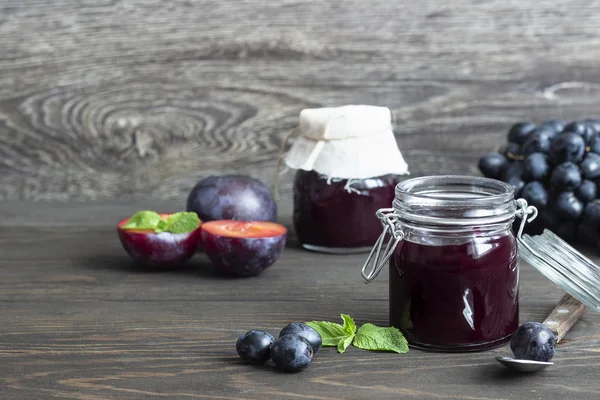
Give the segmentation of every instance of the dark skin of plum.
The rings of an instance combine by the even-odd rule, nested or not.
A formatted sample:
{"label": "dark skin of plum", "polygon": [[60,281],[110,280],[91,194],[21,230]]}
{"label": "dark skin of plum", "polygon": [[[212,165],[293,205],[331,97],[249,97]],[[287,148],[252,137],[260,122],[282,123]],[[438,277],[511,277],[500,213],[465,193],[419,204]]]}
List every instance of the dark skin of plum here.
{"label": "dark skin of plum", "polygon": [[273,197],[267,187],[258,180],[247,176],[237,175],[227,175],[223,176],[210,176],[197,183],[190,193],[187,200],[187,211],[193,211],[197,213],[200,219],[204,221],[223,220],[268,221],[276,222],[277,218],[277,206]]}
{"label": "dark skin of plum", "polygon": [[202,230],[201,234],[204,251],[212,263],[222,271],[229,275],[244,277],[258,275],[262,273],[278,259],[285,247],[287,238],[287,234],[283,234],[279,236],[258,238],[244,237],[231,237],[214,234],[204,230]]}
{"label": "dark skin of plum", "polygon": [[270,333],[260,330],[251,330],[240,336],[236,343],[236,350],[237,352],[243,360],[251,364],[261,364],[266,362],[270,357],[270,352],[271,346],[275,339]]}
{"label": "dark skin of plum", "polygon": [[276,339],[271,348],[271,358],[277,368],[286,372],[297,372],[301,371],[309,366],[312,360],[313,354],[313,350],[309,342],[303,337],[293,334],[289,334]]}
{"label": "dark skin of plum", "polygon": [[281,337],[290,334],[296,334],[303,337],[308,341],[311,346],[313,350],[313,354],[315,354],[321,349],[322,343],[322,338],[318,332],[311,327],[303,323],[292,323],[284,327],[280,332],[279,337]]}

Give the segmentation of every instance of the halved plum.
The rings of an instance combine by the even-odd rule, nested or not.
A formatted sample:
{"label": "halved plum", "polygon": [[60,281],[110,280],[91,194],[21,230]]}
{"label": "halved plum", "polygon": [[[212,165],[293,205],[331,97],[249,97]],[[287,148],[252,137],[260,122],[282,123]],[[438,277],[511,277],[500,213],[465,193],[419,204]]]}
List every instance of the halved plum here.
{"label": "halved plum", "polygon": [[204,250],[212,263],[227,274],[238,276],[251,276],[260,274],[277,260],[281,254],[285,246],[287,238],[287,229],[282,225],[271,222],[260,221],[218,220],[204,223],[201,227],[201,236]]}
{"label": "halved plum", "polygon": [[[130,256],[139,264],[147,267],[165,269],[175,268],[183,264],[187,261],[195,254],[200,238],[200,231],[201,223],[194,231],[183,233],[177,233],[163,232],[157,233],[152,229],[131,229],[123,228],[131,218],[127,218],[120,221],[117,225],[117,229],[120,241],[123,247]],[[160,213],[161,220],[165,220],[173,213]]]}

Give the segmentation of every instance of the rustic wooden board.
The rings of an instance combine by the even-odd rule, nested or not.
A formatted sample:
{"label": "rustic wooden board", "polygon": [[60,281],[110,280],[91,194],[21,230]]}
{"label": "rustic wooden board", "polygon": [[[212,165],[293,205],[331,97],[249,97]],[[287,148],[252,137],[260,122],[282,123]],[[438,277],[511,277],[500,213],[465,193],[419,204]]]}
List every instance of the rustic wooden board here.
{"label": "rustic wooden board", "polygon": [[[506,128],[516,119],[575,118],[599,114],[600,88],[598,22],[600,2],[585,0],[559,1],[481,0],[335,1],[305,0],[282,1],[250,0],[189,1],[185,0],[58,1],[6,0],[0,3],[0,199],[35,199],[180,198],[200,178],[212,173],[244,172],[273,183],[277,153],[283,138],[295,124],[299,111],[306,107],[363,103],[389,106],[393,110],[398,141],[415,175],[447,172],[474,173],[477,156],[502,142]],[[283,196],[289,198],[291,186],[290,174],[283,179]]]}
{"label": "rustic wooden board", "polygon": [[[317,319],[336,320],[341,312],[350,313],[359,323],[370,322],[384,325],[387,321],[387,273],[365,286],[358,273],[365,255],[333,256],[300,251],[293,235],[280,260],[259,278],[233,279],[220,276],[200,253],[181,271],[151,273],[136,270],[118,242],[113,224],[122,216],[141,207],[143,203],[76,203],[57,208],[54,203],[0,202],[0,316],[0,397],[4,400],[22,400],[54,398],[88,400],[123,399],[362,399],[366,398],[453,399],[597,399],[600,388],[600,317],[588,311],[559,344],[554,366],[537,375],[515,376],[494,361],[493,356],[509,355],[508,347],[474,354],[439,354],[411,349],[407,355],[368,352],[352,348],[340,356],[331,347],[320,352],[309,369],[296,375],[277,373],[270,367],[251,367],[239,363],[235,350],[236,336],[251,328],[264,328],[275,333],[289,322]],[[521,266],[521,321],[542,321],[564,293],[528,265]],[[151,205],[164,209],[170,209],[171,202],[155,202]],[[32,213],[43,222],[38,227],[31,223]],[[40,216],[51,216],[58,222],[54,226]],[[289,225],[289,213],[282,221]]]}

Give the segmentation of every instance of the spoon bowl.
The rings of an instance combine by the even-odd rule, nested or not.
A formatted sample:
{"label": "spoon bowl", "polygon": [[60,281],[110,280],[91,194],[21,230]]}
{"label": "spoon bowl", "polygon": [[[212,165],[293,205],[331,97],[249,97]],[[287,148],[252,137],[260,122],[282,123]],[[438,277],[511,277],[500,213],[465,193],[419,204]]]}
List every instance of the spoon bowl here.
{"label": "spoon bowl", "polygon": [[505,366],[511,369],[521,372],[536,372],[544,369],[549,366],[555,364],[552,362],[547,362],[518,359],[507,357],[495,357],[496,360]]}

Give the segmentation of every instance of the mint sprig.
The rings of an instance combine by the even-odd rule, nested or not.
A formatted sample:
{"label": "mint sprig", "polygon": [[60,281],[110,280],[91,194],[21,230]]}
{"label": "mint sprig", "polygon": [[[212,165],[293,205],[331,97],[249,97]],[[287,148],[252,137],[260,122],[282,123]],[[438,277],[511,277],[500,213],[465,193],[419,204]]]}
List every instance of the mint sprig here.
{"label": "mint sprig", "polygon": [[164,232],[175,233],[185,233],[194,231],[200,225],[200,221],[198,215],[194,212],[178,212],[171,215],[165,220],[161,220],[156,227],[155,230],[156,233]]}
{"label": "mint sprig", "polygon": [[137,211],[134,215],[130,217],[127,223],[123,225],[122,229],[138,229],[140,230],[155,229],[160,222],[161,218],[159,214],[152,211],[145,210],[143,211]]}
{"label": "mint sprig", "polygon": [[146,210],[137,212],[129,219],[127,223],[122,226],[123,229],[144,230],[154,230],[155,233],[169,232],[170,233],[186,233],[191,232],[198,228],[201,222],[198,216],[195,212],[179,212],[169,215],[166,219],[162,219],[160,215],[153,211]]}
{"label": "mint sprig", "polygon": [[343,325],[325,321],[314,321],[305,323],[317,331],[321,337],[323,346],[337,346],[340,353],[343,353],[350,344],[349,342],[346,346],[342,345],[349,340],[352,341],[356,332],[356,326],[353,320],[349,315],[341,314],[341,317],[343,321]]}
{"label": "mint sprig", "polygon": [[402,333],[397,329],[393,327],[381,327],[368,323],[362,325],[358,331],[354,321],[348,314],[340,314],[344,325],[325,321],[311,321],[306,323],[318,332],[322,339],[322,345],[336,347],[339,353],[344,353],[348,347],[352,344],[356,347],[367,350],[386,351],[390,351],[398,353],[408,353],[408,344]]}

